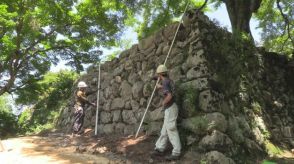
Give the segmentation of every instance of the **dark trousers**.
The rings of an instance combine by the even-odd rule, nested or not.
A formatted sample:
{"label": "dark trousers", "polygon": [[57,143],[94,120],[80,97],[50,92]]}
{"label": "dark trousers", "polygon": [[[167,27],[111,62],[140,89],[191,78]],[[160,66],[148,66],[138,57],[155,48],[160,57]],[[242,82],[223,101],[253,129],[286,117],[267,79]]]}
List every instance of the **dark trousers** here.
{"label": "dark trousers", "polygon": [[85,114],[84,113],[84,109],[80,106],[75,106],[74,121],[73,127],[73,131],[75,134],[80,133],[80,131],[82,127],[84,122],[84,118]]}

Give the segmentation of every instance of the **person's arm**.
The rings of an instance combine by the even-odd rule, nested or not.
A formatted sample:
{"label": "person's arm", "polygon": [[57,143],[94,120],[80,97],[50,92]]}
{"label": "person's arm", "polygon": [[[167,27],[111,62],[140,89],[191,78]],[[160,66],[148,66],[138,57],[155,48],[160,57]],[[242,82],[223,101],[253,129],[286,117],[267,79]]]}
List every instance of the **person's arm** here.
{"label": "person's arm", "polygon": [[172,96],[171,92],[166,93],[166,97],[165,95],[163,102],[162,103],[163,107],[167,105],[165,104],[167,104],[172,100]]}
{"label": "person's arm", "polygon": [[95,106],[97,105],[94,103],[89,102],[85,96],[83,96],[82,92],[78,92],[77,95],[82,101],[90,105]]}

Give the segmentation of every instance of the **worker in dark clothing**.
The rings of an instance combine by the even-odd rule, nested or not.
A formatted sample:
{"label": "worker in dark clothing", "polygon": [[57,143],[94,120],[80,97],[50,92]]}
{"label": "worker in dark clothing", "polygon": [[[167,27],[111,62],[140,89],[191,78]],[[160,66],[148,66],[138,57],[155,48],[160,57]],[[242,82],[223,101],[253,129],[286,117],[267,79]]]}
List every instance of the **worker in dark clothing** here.
{"label": "worker in dark clothing", "polygon": [[80,81],[78,84],[78,90],[75,95],[75,103],[74,110],[75,108],[74,117],[73,132],[72,136],[76,135],[80,135],[81,133],[81,129],[83,125],[85,113],[85,105],[88,104],[93,106],[97,106],[95,105],[97,104],[89,102],[86,97],[85,89],[88,87],[86,83],[84,81]]}
{"label": "worker in dark clothing", "polygon": [[162,106],[164,111],[164,120],[161,132],[161,134],[157,141],[155,145],[155,150],[150,154],[153,156],[162,155],[166,148],[168,140],[170,141],[173,147],[172,153],[171,155],[166,157],[167,160],[175,160],[179,159],[181,152],[181,144],[177,127],[178,108],[176,102],[175,104],[174,91],[174,86],[172,80],[170,79],[169,78],[167,73],[168,71],[165,65],[161,65],[157,68],[156,72],[161,84],[158,84],[157,87],[159,89],[163,92],[164,98],[162,102]]}

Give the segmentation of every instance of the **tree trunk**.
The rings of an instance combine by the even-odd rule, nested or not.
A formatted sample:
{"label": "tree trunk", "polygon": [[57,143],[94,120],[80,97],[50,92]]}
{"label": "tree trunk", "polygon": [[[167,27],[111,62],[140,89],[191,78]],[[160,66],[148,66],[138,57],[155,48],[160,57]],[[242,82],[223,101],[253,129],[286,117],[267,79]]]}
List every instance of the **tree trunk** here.
{"label": "tree trunk", "polygon": [[250,29],[250,20],[252,16],[253,13],[257,11],[260,6],[262,0],[222,0],[225,4],[226,5],[230,20],[232,28],[233,33],[234,35],[238,35],[244,32],[250,36],[252,38],[251,32]]}

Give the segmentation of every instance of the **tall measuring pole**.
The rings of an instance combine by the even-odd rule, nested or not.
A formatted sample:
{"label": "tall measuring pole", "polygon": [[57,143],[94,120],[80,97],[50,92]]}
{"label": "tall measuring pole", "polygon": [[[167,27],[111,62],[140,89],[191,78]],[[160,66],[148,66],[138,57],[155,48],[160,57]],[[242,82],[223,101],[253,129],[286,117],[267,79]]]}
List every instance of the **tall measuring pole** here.
{"label": "tall measuring pole", "polygon": [[[139,132],[145,117],[151,103],[153,97],[156,90],[156,87],[159,82],[159,79],[158,79],[152,93],[147,106],[144,113],[139,126],[135,136],[136,139],[137,137]],[[175,34],[170,47],[167,55],[165,59],[164,64],[165,65],[169,56],[174,43],[176,37],[180,26],[182,22],[183,17],[186,12],[187,9],[189,5],[189,2],[187,2],[185,9],[180,21],[175,33]]]}
{"label": "tall measuring pole", "polygon": [[101,62],[99,57],[98,68],[98,72],[99,70],[98,75],[98,79],[97,88],[98,88],[97,92],[97,96],[96,109],[96,114],[95,129],[95,135],[97,135],[98,127],[98,123],[99,111],[99,107],[100,91],[100,78],[101,70],[100,68]]}

